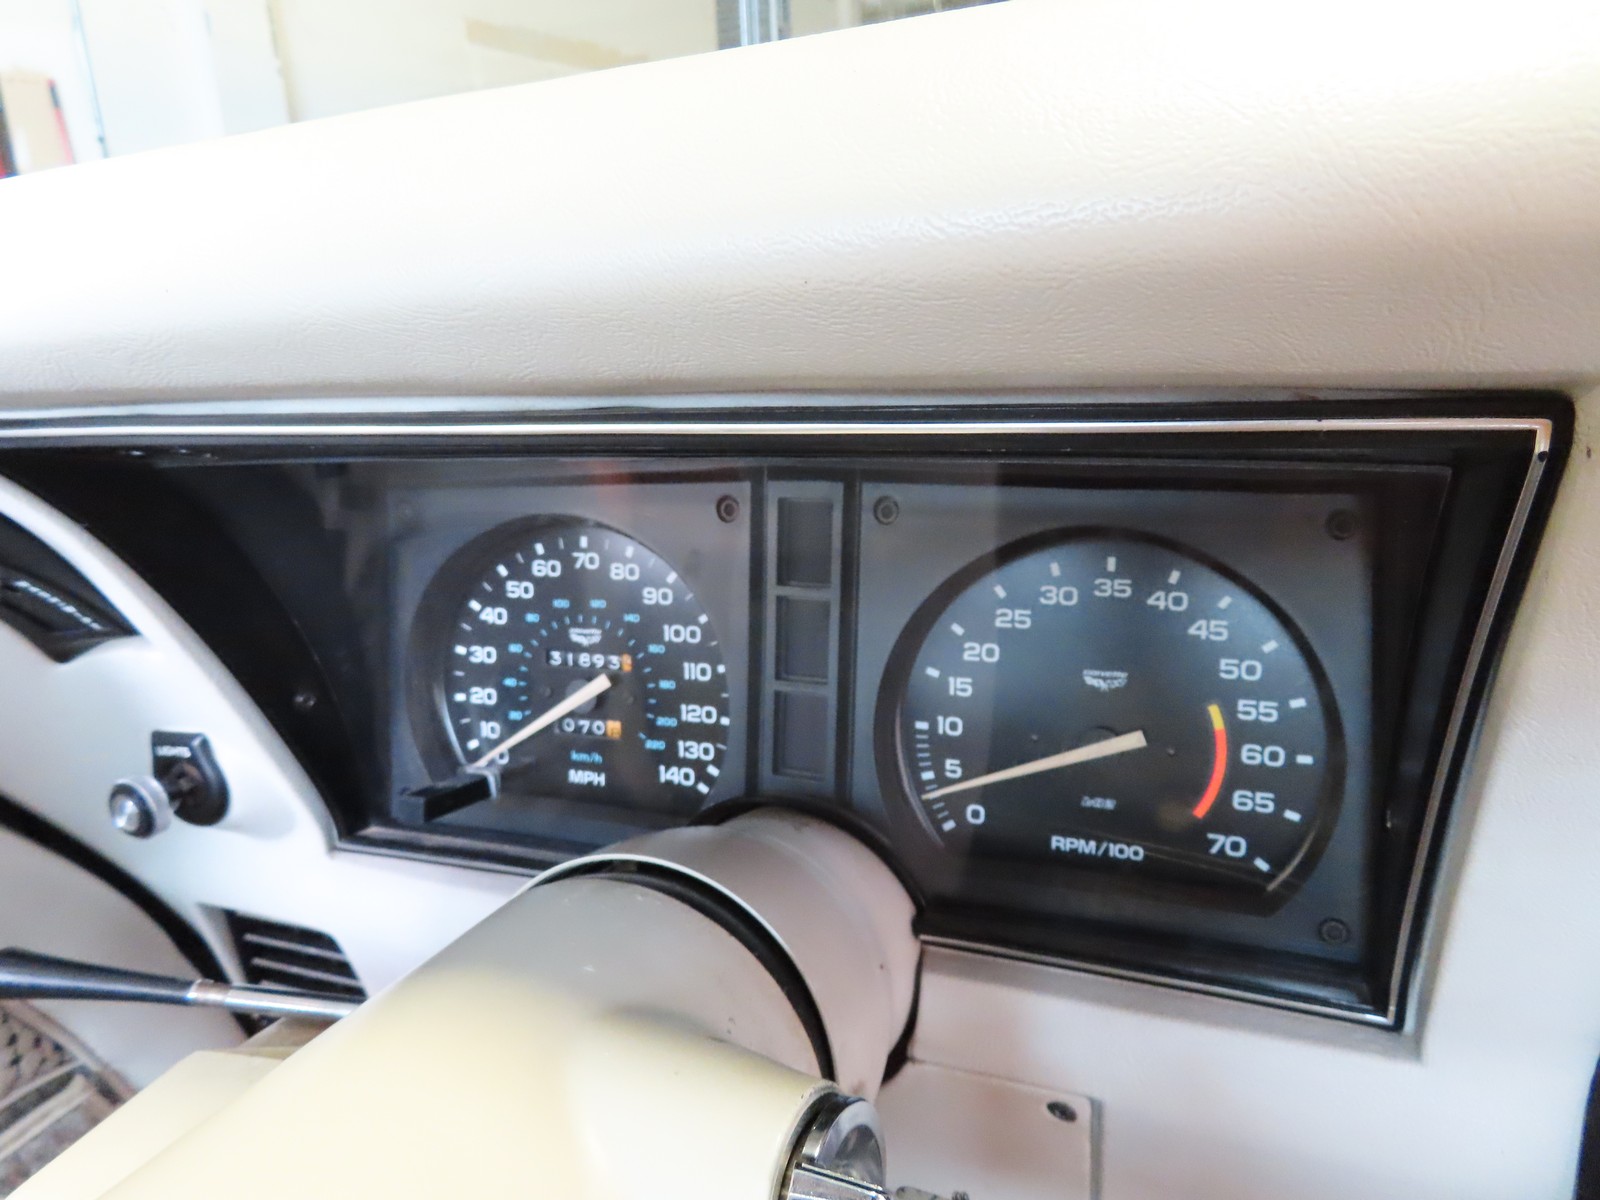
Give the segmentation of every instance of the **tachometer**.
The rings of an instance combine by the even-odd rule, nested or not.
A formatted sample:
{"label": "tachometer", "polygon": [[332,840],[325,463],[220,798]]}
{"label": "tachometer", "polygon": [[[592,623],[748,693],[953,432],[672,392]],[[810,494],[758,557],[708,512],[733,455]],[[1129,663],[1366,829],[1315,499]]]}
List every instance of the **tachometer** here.
{"label": "tachometer", "polygon": [[716,785],[726,753],[729,721],[726,669],[711,620],[677,570],[639,542],[615,529],[574,518],[550,518],[481,540],[446,565],[429,590],[448,622],[434,637],[438,666],[436,712],[462,765],[499,771],[502,792],[675,813],[695,812]]}
{"label": "tachometer", "polygon": [[922,823],[946,850],[986,858],[1036,859],[1067,870],[1100,869],[1265,893],[1279,887],[1302,866],[1333,814],[1343,759],[1338,718],[1325,677],[1306,643],[1283,614],[1245,582],[1187,548],[1127,533],[1098,531],[1029,540],[961,572],[921,609],[897,650],[890,697],[897,766]]}

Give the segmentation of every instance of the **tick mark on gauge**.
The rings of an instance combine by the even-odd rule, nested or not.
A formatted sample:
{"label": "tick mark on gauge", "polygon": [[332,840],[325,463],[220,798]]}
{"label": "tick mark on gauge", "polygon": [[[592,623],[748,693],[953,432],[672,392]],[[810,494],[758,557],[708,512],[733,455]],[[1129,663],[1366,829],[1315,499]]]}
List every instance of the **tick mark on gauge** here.
{"label": "tick mark on gauge", "polygon": [[1226,609],[1231,605],[1233,597],[1229,596],[1223,596],[1218,600],[1217,607],[1220,609]]}
{"label": "tick mark on gauge", "polygon": [[1271,864],[1262,858],[1258,857],[1253,860],[1253,865],[1259,870],[1265,873],[1270,873],[1272,869]]}
{"label": "tick mark on gauge", "polygon": [[1004,587],[998,583],[994,585],[993,589],[997,597],[1003,599],[1006,597],[1007,593]]}
{"label": "tick mark on gauge", "polygon": [[1279,648],[1279,643],[1275,640],[1270,640],[1261,646],[1262,653],[1271,653],[1275,651]]}
{"label": "tick mark on gauge", "polygon": [[957,827],[957,823],[953,820],[947,820],[941,824],[942,831],[947,832],[954,831]]}
{"label": "tick mark on gauge", "polygon": [[1293,709],[1304,709],[1307,705],[1307,700],[1301,696],[1290,700],[1288,703],[1288,708]]}
{"label": "tick mark on gauge", "polygon": [[1167,582],[1171,585],[1176,585],[1179,581],[1181,577],[1181,571],[1175,569],[1169,574]]}
{"label": "tick mark on gauge", "polygon": [[951,631],[957,636],[963,636],[965,632],[964,627],[958,623],[953,623],[950,627]]}
{"label": "tick mark on gauge", "polygon": [[1052,561],[1049,565],[1050,573],[1052,577],[1060,577],[1061,573],[1060,563]]}
{"label": "tick mark on gauge", "polygon": [[545,554],[545,548],[543,542],[535,542],[534,549],[536,554],[542,556]]}
{"label": "tick mark on gauge", "polygon": [[1105,566],[1106,571],[1114,573],[1117,569],[1117,560],[1116,556],[1107,556]]}
{"label": "tick mark on gauge", "polygon": [[502,564],[496,564],[496,572],[503,578],[507,577],[509,574],[508,568]]}
{"label": "tick mark on gauge", "polygon": [[716,765],[708,764],[705,769],[708,775],[714,778],[720,777],[720,770]]}
{"label": "tick mark on gauge", "polygon": [[458,703],[464,703],[467,698],[466,693],[455,693],[453,696],[453,700]]}
{"label": "tick mark on gauge", "polygon": [[709,619],[708,614],[703,613],[698,616],[698,623],[703,624],[707,623],[708,619]]}
{"label": "tick mark on gauge", "polygon": [[625,557],[630,558],[634,557],[634,547],[630,545],[624,549]]}
{"label": "tick mark on gauge", "polygon": [[455,645],[453,648],[455,654],[460,655],[465,655],[467,652],[466,647],[462,645]]}
{"label": "tick mark on gauge", "polygon": [[938,668],[931,666],[925,667],[925,674],[929,677],[934,678],[938,678],[942,675]]}
{"label": "tick mark on gauge", "polygon": [[1297,754],[1295,760],[1298,765],[1314,765],[1314,760],[1313,756],[1304,754]]}
{"label": "tick mark on gauge", "polygon": [[1283,815],[1285,819],[1295,823],[1300,823],[1302,820],[1302,816],[1298,811],[1292,810],[1284,810]]}
{"label": "tick mark on gauge", "polygon": [[696,785],[697,786],[697,790],[700,794],[705,795],[709,793],[710,789],[708,785],[702,782]]}
{"label": "tick mark on gauge", "polygon": [[921,773],[921,779],[925,782],[932,782],[936,780],[937,777],[934,771],[925,771]]}
{"label": "tick mark on gauge", "polygon": [[589,540],[587,535],[580,535],[579,542],[580,548],[587,548],[589,544]]}
{"label": "tick mark on gauge", "polygon": [[930,730],[930,723],[927,721],[918,720],[913,722],[915,731],[924,732]]}

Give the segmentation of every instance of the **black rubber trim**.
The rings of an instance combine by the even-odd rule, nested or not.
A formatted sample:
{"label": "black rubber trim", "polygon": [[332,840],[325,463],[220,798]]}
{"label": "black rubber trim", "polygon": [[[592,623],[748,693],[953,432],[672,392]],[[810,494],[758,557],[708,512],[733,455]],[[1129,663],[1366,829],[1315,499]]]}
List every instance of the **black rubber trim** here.
{"label": "black rubber trim", "polygon": [[[176,949],[195,969],[197,978],[224,980],[229,978],[225,968],[196,930],[176,912],[137,879],[67,832],[0,793],[0,826],[80,868],[115,890],[145,913],[166,935]],[[245,1033],[254,1032],[253,1026],[235,1015],[235,1021]]]}
{"label": "black rubber trim", "polygon": [[0,951],[0,999],[66,999],[143,1002],[180,1005],[188,1003],[193,980],[115,968],[13,948]]}
{"label": "black rubber trim", "polygon": [[1597,1065],[1590,1087],[1580,1148],[1579,1164],[1574,1195],[1574,1200],[1600,1200],[1600,1065]]}
{"label": "black rubber trim", "polygon": [[552,885],[571,878],[603,878],[646,888],[672,898],[722,928],[753,956],[770,975],[792,1007],[810,1043],[821,1077],[837,1082],[835,1064],[821,1011],[799,968],[776,937],[744,907],[719,890],[682,871],[666,865],[623,860],[599,862],[561,874],[550,881]]}
{"label": "black rubber trim", "polygon": [[130,623],[81,573],[44,541],[11,519],[0,516],[0,618],[56,662],[67,662],[103,642],[135,633]]}

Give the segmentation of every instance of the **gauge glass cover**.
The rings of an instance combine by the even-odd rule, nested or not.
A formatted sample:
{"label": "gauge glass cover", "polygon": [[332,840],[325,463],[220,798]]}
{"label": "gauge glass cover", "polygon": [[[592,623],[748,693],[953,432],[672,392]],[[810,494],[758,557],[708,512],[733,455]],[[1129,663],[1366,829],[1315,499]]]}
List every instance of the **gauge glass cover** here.
{"label": "gauge glass cover", "polygon": [[1334,816],[1343,764],[1339,722],[1328,683],[1308,645],[1286,616],[1245,581],[1183,546],[1127,533],[1096,531],[1028,540],[960,572],[923,606],[896,651],[899,690],[893,728],[903,785],[922,826],[950,855],[1046,863],[1063,878],[1082,871],[1214,886],[1245,893],[1279,892],[1308,868]]}
{"label": "gauge glass cover", "polygon": [[[460,764],[499,769],[502,792],[680,815],[696,812],[716,783],[726,754],[729,720],[726,666],[710,619],[679,572],[643,544],[613,528],[576,518],[551,518],[477,541],[443,568],[429,590],[450,597],[441,608],[449,621],[436,640],[436,713]],[[589,694],[574,707],[570,702],[585,689]]]}

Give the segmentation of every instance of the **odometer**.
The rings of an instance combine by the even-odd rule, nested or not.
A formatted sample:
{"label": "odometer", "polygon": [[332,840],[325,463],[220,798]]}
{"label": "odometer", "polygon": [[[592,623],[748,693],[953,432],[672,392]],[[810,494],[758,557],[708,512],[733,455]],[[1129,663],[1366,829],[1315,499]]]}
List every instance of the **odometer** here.
{"label": "odometer", "polygon": [[893,734],[904,787],[924,826],[946,850],[967,856],[1046,862],[1064,872],[1109,871],[1265,893],[1279,888],[1301,868],[1332,815],[1343,758],[1337,714],[1323,673],[1305,641],[1283,614],[1249,584],[1187,548],[1130,534],[1100,531],[1030,540],[958,574],[922,607],[897,651]]}
{"label": "odometer", "polygon": [[462,766],[496,771],[507,796],[547,797],[675,814],[692,814],[716,786],[726,751],[729,722],[726,668],[710,619],[679,572],[643,544],[610,527],[574,518],[548,518],[482,539],[449,563],[430,587],[449,623],[436,635],[437,715]]}

